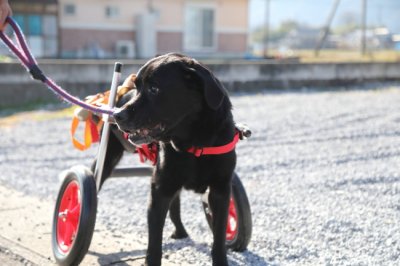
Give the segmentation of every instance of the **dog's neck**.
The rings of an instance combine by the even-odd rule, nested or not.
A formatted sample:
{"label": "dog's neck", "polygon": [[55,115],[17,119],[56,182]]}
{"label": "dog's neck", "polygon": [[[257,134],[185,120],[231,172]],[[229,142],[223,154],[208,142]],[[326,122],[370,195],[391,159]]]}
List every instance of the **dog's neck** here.
{"label": "dog's neck", "polygon": [[205,108],[200,115],[196,115],[185,120],[180,126],[183,129],[178,131],[182,134],[178,135],[172,136],[170,142],[174,149],[180,151],[186,150],[190,147],[211,147],[224,145],[232,141],[235,133],[235,128],[231,111],[231,105],[229,104],[225,105],[217,110],[213,110]]}

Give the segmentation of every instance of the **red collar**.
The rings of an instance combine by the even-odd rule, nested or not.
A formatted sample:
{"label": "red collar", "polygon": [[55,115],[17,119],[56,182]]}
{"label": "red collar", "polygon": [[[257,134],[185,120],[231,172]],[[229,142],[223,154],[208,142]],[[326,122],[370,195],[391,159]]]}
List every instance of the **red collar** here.
{"label": "red collar", "polygon": [[239,140],[240,134],[239,132],[236,132],[232,141],[226,145],[213,147],[191,147],[186,151],[193,154],[197,157],[199,157],[203,155],[215,155],[228,153],[234,149],[236,145]]}
{"label": "red collar", "polygon": [[[240,134],[238,130],[234,136],[233,140],[229,143],[225,145],[213,147],[192,147],[187,150],[188,153],[194,154],[194,156],[199,157],[205,155],[216,155],[228,153],[234,149],[236,145],[240,138]],[[140,160],[143,164],[147,159],[151,161],[154,166],[157,161],[158,147],[157,143],[152,143],[150,144],[145,144],[140,147],[136,149],[139,155]],[[127,138],[128,134],[125,134],[125,138]]]}

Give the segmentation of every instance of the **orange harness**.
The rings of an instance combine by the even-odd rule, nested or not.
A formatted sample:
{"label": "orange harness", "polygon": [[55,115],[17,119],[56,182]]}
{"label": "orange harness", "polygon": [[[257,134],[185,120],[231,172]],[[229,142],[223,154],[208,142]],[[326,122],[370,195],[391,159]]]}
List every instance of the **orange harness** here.
{"label": "orange harness", "polygon": [[[100,131],[104,123],[100,118],[96,123],[93,118],[93,113],[81,108],[75,110],[75,114],[72,120],[71,129],[70,131],[71,135],[71,139],[74,147],[81,151],[88,149],[92,143],[98,142],[100,138]],[[105,92],[97,94],[93,96],[89,96],[86,102],[93,105],[100,106],[108,103],[108,99],[109,97],[110,91]],[[81,120],[85,123],[84,130],[84,135],[83,142],[79,141],[75,136],[79,124]]]}
{"label": "orange harness", "polygon": [[[99,141],[100,137],[100,131],[104,123],[100,116],[95,120],[92,112],[82,108],[77,108],[75,111],[74,116],[72,120],[71,128],[70,132],[73,145],[79,150],[83,151],[89,148],[91,144]],[[87,103],[96,106],[102,106],[107,104],[109,100],[110,90],[87,97],[85,101]],[[116,102],[125,94],[131,90],[135,87],[134,82],[136,75],[132,74],[127,77],[122,85],[118,87],[116,98]],[[80,121],[85,121],[83,142],[79,141],[75,136],[77,129],[79,125]]]}

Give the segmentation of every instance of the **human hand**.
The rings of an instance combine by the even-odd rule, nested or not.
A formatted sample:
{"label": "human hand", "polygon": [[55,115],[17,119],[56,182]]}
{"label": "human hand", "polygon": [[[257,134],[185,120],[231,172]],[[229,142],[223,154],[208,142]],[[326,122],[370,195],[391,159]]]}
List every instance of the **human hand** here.
{"label": "human hand", "polygon": [[11,8],[8,2],[8,0],[0,0],[0,31],[2,31],[5,27],[6,24],[5,21],[8,16],[11,16],[12,12]]}

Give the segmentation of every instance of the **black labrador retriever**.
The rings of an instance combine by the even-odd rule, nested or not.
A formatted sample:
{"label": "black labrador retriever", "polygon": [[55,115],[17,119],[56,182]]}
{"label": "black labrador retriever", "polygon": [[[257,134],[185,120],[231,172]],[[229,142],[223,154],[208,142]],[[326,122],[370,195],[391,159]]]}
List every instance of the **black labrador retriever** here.
{"label": "black labrador retriever", "polygon": [[[160,265],[162,254],[162,233],[168,209],[176,230],[173,235],[174,239],[188,236],[180,220],[179,194],[182,188],[193,190],[198,193],[203,193],[209,188],[209,201],[213,216],[213,238],[212,255],[213,265],[228,265],[225,245],[228,210],[231,190],[231,179],[236,164],[235,141],[237,134],[231,110],[232,106],[225,89],[216,77],[205,67],[194,59],[180,54],[170,53],[150,60],[140,69],[134,80],[135,88],[120,99],[118,105],[122,107],[113,115],[120,130],[128,134],[128,140],[135,145],[158,143],[158,156],[151,181],[151,197],[148,209],[148,245],[146,257],[146,265]],[[121,158],[124,149],[128,149],[121,140],[121,133],[114,131],[110,138],[104,169],[103,178],[110,175],[111,171]]]}

